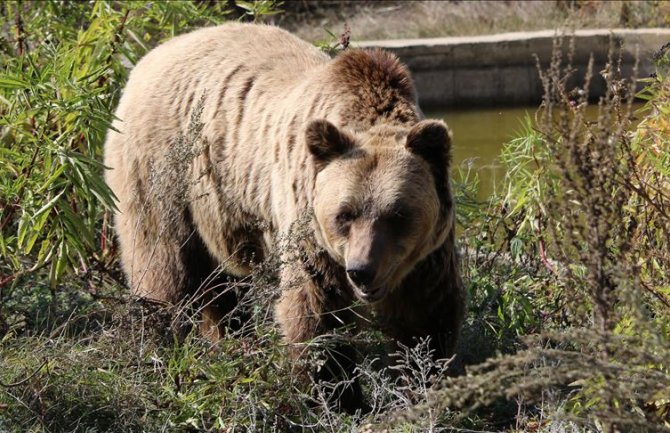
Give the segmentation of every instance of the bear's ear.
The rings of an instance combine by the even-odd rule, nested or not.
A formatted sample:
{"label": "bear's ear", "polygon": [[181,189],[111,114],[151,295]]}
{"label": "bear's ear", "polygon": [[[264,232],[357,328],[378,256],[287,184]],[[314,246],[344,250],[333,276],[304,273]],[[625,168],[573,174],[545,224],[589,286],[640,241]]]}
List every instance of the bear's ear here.
{"label": "bear's ear", "polygon": [[326,120],[313,120],[308,125],[305,132],[306,143],[310,152],[313,156],[316,164],[317,170],[320,170],[328,164],[332,160],[344,154],[355,147],[355,140],[347,134],[340,130],[334,125]]}
{"label": "bear's ear", "polygon": [[407,137],[406,148],[411,152],[420,156],[429,163],[434,178],[436,190],[440,199],[440,205],[441,213],[446,216],[452,209],[452,199],[448,177],[449,167],[451,163],[451,134],[447,126],[444,122],[436,120],[425,120],[416,124],[410,131]]}
{"label": "bear's ear", "polygon": [[451,134],[446,124],[440,120],[425,120],[416,124],[410,131],[407,137],[406,144],[406,148],[413,153],[421,156],[428,161],[431,165],[435,165],[449,167],[451,160]]}

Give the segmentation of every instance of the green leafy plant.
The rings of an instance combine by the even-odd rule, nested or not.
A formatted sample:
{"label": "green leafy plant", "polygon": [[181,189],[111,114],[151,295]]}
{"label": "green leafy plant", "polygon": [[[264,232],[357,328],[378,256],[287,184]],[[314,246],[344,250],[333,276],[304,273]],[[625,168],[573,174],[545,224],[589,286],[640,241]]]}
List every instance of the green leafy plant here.
{"label": "green leafy plant", "polygon": [[102,179],[104,167],[100,163],[103,142],[112,119],[112,113],[130,68],[149,48],[166,38],[194,27],[221,22],[227,13],[221,5],[204,5],[187,1],[165,2],[138,1],[134,2],[99,1],[91,2],[63,2],[51,0],[42,2],[6,1],[0,10],[2,21],[0,79],[0,252],[4,259],[0,265],[0,287],[17,282],[19,277],[45,269],[52,289],[68,272],[86,273],[95,264],[110,265],[109,210],[114,209],[114,197]]}

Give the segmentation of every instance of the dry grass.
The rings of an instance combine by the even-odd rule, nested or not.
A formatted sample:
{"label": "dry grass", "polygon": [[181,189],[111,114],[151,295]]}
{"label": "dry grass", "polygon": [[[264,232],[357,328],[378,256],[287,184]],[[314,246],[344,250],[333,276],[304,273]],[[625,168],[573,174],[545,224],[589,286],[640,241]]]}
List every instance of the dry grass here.
{"label": "dry grass", "polygon": [[[508,32],[563,28],[570,29],[667,26],[670,22],[670,2],[593,1],[367,1],[357,2],[321,2],[326,4],[321,7],[313,6],[307,11],[294,11],[277,17],[275,22],[307,40],[318,41],[327,37],[326,29],[338,34],[342,32],[345,22],[351,27],[352,37],[354,41],[406,38],[422,38],[448,36],[465,36]],[[292,4],[289,9],[301,9]]]}

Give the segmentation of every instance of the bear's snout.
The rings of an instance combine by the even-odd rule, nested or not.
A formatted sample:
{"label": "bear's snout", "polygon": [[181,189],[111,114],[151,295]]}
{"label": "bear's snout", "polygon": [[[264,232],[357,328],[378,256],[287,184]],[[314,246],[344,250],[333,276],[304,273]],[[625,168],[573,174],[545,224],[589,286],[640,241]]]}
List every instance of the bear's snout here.
{"label": "bear's snout", "polygon": [[373,282],[375,275],[374,271],[368,267],[356,267],[347,269],[347,274],[350,280],[363,291],[365,292],[367,287]]}
{"label": "bear's snout", "polygon": [[346,267],[347,276],[356,296],[361,300],[368,303],[378,301],[385,296],[386,292],[384,289],[384,285],[379,280],[377,270],[374,265],[358,265],[354,264]]}

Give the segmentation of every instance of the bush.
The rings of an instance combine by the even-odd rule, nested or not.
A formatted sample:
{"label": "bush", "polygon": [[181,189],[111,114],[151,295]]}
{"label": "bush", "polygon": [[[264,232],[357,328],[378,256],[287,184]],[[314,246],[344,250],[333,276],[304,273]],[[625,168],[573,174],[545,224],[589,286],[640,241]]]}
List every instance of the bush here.
{"label": "bush", "polygon": [[382,425],[399,432],[430,412],[459,409],[468,415],[506,400],[515,403],[514,428],[533,431],[667,431],[670,427],[670,365],[668,274],[668,238],[670,234],[667,113],[670,108],[666,46],[659,54],[659,71],[640,95],[649,101],[636,128],[632,108],[635,81],[619,79],[616,50],[612,50],[607,68],[601,72],[607,81],[607,94],[599,100],[595,117],[587,112],[589,71],[584,88],[565,88],[574,70],[565,62],[560,39],[549,70],[540,71],[546,96],[534,120],[527,120],[523,135],[507,144],[502,157],[508,172],[504,197],[495,197],[479,215],[474,234],[465,228],[466,262],[476,315],[485,318],[496,332],[510,328],[523,337],[512,344],[512,353],[500,355],[470,367],[466,376],[446,379],[420,404]]}

